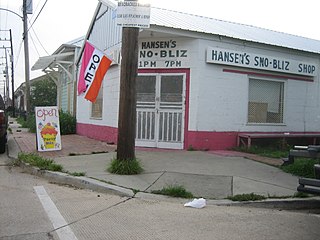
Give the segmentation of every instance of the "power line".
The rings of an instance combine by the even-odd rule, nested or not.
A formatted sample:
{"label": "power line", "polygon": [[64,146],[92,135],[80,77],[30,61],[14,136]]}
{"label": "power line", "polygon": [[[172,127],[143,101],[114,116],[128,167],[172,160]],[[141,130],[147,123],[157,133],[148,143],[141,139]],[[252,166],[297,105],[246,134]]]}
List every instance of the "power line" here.
{"label": "power line", "polygon": [[48,1],[49,0],[46,0],[44,4],[40,10],[38,14],[35,19],[31,25],[28,30],[29,32],[30,29],[34,24],[38,18],[44,8]]}
{"label": "power line", "polygon": [[[41,1],[39,1],[34,11],[35,12],[37,12],[38,9]],[[33,21],[33,17],[36,15],[32,15],[31,19],[29,20],[32,21]]]}
{"label": "power line", "polygon": [[50,55],[43,45],[36,33],[34,28],[32,28],[32,30],[39,43],[42,48],[46,53],[48,55]]}
{"label": "power line", "polygon": [[20,56],[21,51],[23,42],[23,39],[20,43],[18,53],[16,60],[16,66],[13,68],[16,69],[18,65],[18,61]]}
{"label": "power line", "polygon": [[40,57],[40,55],[36,45],[33,38],[31,34],[30,33],[30,37],[36,51],[39,57]]}
{"label": "power line", "polygon": [[[39,38],[35,31],[35,29],[33,27],[34,24],[37,20],[39,16],[43,10],[46,5],[48,1],[49,0],[46,0],[42,7],[41,8],[35,19],[32,23],[30,21],[32,20],[29,21],[30,25],[29,29],[28,27],[28,32],[29,32],[31,28],[38,42],[42,48],[46,53],[48,55],[49,55],[48,51],[45,48]],[[30,35],[31,39],[34,45],[35,49],[38,54],[39,58],[40,56],[40,55],[33,38],[32,37],[30,33]],[[38,7],[40,3],[38,3],[37,7],[38,9]]]}

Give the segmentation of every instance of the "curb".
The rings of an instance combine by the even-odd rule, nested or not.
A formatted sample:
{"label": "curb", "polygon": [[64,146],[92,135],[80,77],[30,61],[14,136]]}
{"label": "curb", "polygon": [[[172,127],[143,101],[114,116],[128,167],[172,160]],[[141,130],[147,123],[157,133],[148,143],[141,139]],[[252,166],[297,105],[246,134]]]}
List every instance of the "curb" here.
{"label": "curb", "polygon": [[303,199],[297,198],[275,199],[268,199],[260,201],[255,201],[237,202],[229,200],[208,200],[211,204],[219,206],[236,206],[247,207],[266,208],[270,209],[289,210],[305,210],[320,209],[320,197],[312,197]]}
{"label": "curb", "polygon": [[93,179],[86,177],[77,177],[66,174],[68,173],[57,172],[42,170],[27,163],[22,162],[18,160],[18,165],[26,172],[33,175],[44,178],[48,180],[53,183],[73,186],[78,188],[87,189],[103,193],[107,193],[116,194],[122,197],[134,197],[134,194],[132,190],[113,185],[106,183]]}
{"label": "curb", "polygon": [[[20,152],[20,148],[13,137],[9,135],[8,142],[8,157],[16,161],[21,168],[26,172],[30,174],[45,178],[51,182],[64,185],[68,185],[83,189],[87,189],[102,193],[109,193],[118,195],[124,197],[146,199],[161,201],[181,203],[182,204],[188,201],[188,199],[178,198],[144,192],[135,193],[130,189],[110,184],[94,179],[87,177],[80,177],[72,176],[66,173],[49,171],[47,170],[42,170],[27,163],[18,160],[18,153]],[[278,199],[268,199],[260,201],[255,201],[237,202],[225,199],[221,200],[217,200],[207,199],[207,205],[224,206],[254,207],[261,208],[266,208],[286,210],[301,210],[320,209],[320,197],[311,197],[313,198],[301,199],[296,198]]]}
{"label": "curb", "polygon": [[[130,189],[125,188],[110,184],[86,177],[77,177],[69,175],[65,173],[42,170],[27,163],[18,161],[20,167],[26,172],[30,174],[45,178],[46,179],[53,183],[73,186],[78,188],[91,190],[97,192],[115,194],[124,197],[144,199],[160,201],[180,203],[182,204],[186,203],[189,199],[179,198],[173,198],[168,196],[142,192],[135,193]],[[268,199],[260,201],[252,201],[238,202],[225,199],[221,200],[215,200],[207,199],[207,205],[216,206],[229,206],[248,207],[263,208],[285,210],[305,210],[320,209],[320,197],[311,197],[313,198],[301,199],[296,198],[278,199]]]}

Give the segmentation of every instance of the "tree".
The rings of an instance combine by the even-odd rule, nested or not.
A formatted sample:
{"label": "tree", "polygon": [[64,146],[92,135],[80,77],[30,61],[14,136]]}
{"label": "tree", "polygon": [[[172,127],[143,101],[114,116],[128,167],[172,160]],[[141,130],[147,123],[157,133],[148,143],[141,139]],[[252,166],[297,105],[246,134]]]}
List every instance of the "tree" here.
{"label": "tree", "polygon": [[49,78],[47,77],[42,80],[39,80],[31,84],[31,89],[30,97],[31,97],[30,101],[31,105],[31,109],[34,110],[34,107],[39,106],[55,106],[57,103],[57,87],[55,83]]}

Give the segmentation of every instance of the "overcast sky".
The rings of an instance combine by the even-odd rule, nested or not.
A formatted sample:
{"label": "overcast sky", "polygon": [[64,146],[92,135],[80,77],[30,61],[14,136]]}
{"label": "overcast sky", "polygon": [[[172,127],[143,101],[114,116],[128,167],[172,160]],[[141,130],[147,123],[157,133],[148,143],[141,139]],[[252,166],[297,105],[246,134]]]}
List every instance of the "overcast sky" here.
{"label": "overcast sky", "polygon": [[[266,1],[252,0],[199,0],[195,1],[177,0],[151,0],[152,6],[175,10],[214,18],[229,21],[251,25],[320,40],[320,0],[270,0]],[[99,0],[33,0],[33,14],[29,16],[29,26],[32,24],[43,6],[45,6],[33,25],[29,32],[30,69],[40,56],[46,56],[51,54],[62,44],[85,35],[87,31],[97,5]],[[17,15],[0,10],[0,29],[5,30],[12,29],[15,67],[15,87],[18,87],[24,81],[24,53],[22,41],[22,21]],[[23,15],[21,10],[23,0],[0,0],[0,8],[10,9],[20,15]],[[4,51],[0,48],[0,64],[3,62]],[[39,72],[35,72],[31,71],[31,78],[39,76]],[[5,32],[1,31],[0,36],[2,40],[5,36]],[[0,82],[5,79],[2,73],[0,74]],[[1,47],[6,43],[0,40]],[[0,71],[1,73],[4,67],[0,65]],[[0,93],[2,93],[2,85],[0,84]]]}

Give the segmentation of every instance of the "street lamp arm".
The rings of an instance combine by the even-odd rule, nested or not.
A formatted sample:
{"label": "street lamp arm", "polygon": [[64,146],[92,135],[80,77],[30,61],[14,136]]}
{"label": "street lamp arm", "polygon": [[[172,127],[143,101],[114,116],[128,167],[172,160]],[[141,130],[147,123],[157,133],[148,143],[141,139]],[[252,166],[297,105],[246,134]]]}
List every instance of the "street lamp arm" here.
{"label": "street lamp arm", "polygon": [[7,11],[14,14],[19,17],[23,20],[23,17],[11,10],[3,8],[0,8],[0,10]]}

